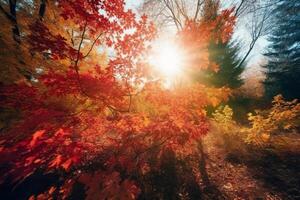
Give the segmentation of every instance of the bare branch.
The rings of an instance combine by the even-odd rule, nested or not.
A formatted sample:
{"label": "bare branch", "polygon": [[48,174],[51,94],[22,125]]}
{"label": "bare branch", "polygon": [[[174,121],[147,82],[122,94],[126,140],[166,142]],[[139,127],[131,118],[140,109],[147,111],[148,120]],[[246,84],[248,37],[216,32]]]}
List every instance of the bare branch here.
{"label": "bare branch", "polygon": [[203,3],[203,1],[199,0],[197,1],[197,5],[194,17],[194,21],[197,19],[199,14],[200,8]]}
{"label": "bare branch", "polygon": [[265,27],[266,22],[269,17],[270,17],[270,13],[266,11],[265,9],[260,22],[258,20],[255,12],[254,15],[252,19],[251,32],[251,41],[249,45],[249,49],[248,50],[239,64],[238,67],[241,67],[248,57],[252,51],[256,44],[258,40],[263,34]]}
{"label": "bare branch", "polygon": [[20,33],[18,25],[17,20],[16,12],[17,0],[9,0],[9,8],[10,12],[5,11],[5,10],[0,4],[0,9],[8,19],[11,23],[13,27],[12,28],[13,39],[19,44],[21,43],[20,37]]}
{"label": "bare branch", "polygon": [[175,11],[173,5],[173,1],[165,0],[163,0],[166,6],[170,12],[174,21],[175,24],[178,30],[181,30],[183,28],[181,23],[177,16],[175,15]]}
{"label": "bare branch", "polygon": [[89,50],[86,54],[86,55],[83,56],[83,58],[85,58],[89,55],[93,48],[95,44],[98,40],[104,33],[103,31],[102,34],[101,32],[93,42]]}
{"label": "bare branch", "polygon": [[245,0],[241,0],[241,1],[238,7],[236,8],[234,16],[238,17],[242,12],[240,12],[240,11],[245,3],[247,1]]}

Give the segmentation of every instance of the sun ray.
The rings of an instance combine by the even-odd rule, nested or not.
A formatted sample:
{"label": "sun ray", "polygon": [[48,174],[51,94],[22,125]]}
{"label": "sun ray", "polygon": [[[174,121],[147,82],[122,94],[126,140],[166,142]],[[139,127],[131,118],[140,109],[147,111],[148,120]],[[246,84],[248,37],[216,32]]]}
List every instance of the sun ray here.
{"label": "sun ray", "polygon": [[157,44],[153,46],[153,52],[150,57],[149,60],[155,71],[156,71],[162,76],[167,79],[174,79],[174,78],[179,76],[182,72],[183,58],[183,54],[182,52],[176,43],[164,41]]}

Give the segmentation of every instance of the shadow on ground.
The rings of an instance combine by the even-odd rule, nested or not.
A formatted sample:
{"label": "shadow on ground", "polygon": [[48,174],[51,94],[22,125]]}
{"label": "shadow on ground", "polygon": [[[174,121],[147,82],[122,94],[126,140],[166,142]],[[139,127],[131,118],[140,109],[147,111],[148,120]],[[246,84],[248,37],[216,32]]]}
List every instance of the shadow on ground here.
{"label": "shadow on ground", "polygon": [[200,172],[200,184],[194,175],[190,162],[179,160],[176,159],[174,153],[170,151],[166,151],[163,155],[162,161],[163,161],[160,165],[159,170],[150,173],[145,177],[143,182],[147,184],[142,185],[142,193],[139,198],[139,200],[161,199],[166,200],[188,199],[195,200],[221,200],[228,199],[226,195],[219,190],[218,186],[213,183],[210,179],[209,175],[207,171],[207,154],[204,152],[202,142],[200,142],[198,147],[199,153],[199,159],[198,168]]}
{"label": "shadow on ground", "polygon": [[[199,143],[200,160],[199,161],[198,166],[201,176],[201,183],[199,186],[199,181],[195,177],[191,167],[188,162],[176,159],[175,154],[171,151],[166,151],[163,155],[163,161],[160,165],[159,170],[151,172],[141,180],[141,194],[138,199],[143,200],[153,199],[174,200],[181,199],[202,200],[220,200],[227,199],[225,195],[221,193],[217,186],[211,181],[206,169],[206,160],[207,156],[204,152],[202,143]],[[2,184],[0,187],[0,191],[1,199],[7,199],[11,200],[18,199],[18,200],[27,199],[32,195],[37,195],[45,191],[54,185],[58,186],[62,184],[63,182],[59,180],[59,176],[52,174],[45,175],[41,172],[37,172],[23,181],[23,182],[17,185],[18,186],[8,184]],[[84,185],[75,184],[71,193],[68,199],[77,200],[81,200],[85,198],[85,194]]]}
{"label": "shadow on ground", "polygon": [[266,151],[257,152],[252,154],[254,155],[244,158],[236,154],[231,154],[227,157],[229,162],[236,163],[241,163],[246,165],[251,175],[256,179],[263,183],[263,186],[267,188],[271,191],[279,192],[286,199],[300,199],[300,154],[298,153],[285,152],[280,154],[270,150]]}
{"label": "shadow on ground", "polygon": [[32,195],[37,195],[42,193],[48,189],[54,184],[59,185],[62,183],[59,179],[57,175],[53,174],[48,174],[46,175],[39,171],[25,179],[24,181],[18,184],[13,184],[8,180],[0,186],[0,195],[1,199],[6,200],[27,200]]}

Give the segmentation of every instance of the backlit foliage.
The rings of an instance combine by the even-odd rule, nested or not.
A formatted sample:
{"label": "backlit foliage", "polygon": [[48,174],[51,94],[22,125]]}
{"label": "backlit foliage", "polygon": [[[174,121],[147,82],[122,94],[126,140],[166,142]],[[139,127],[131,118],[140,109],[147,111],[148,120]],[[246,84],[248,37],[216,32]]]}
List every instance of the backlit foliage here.
{"label": "backlit foliage", "polygon": [[218,43],[227,41],[231,38],[233,31],[234,26],[236,22],[236,19],[233,14],[233,8],[228,10],[224,10],[219,13],[214,18],[210,19],[203,18],[198,22],[194,20],[187,20],[183,30],[179,32],[182,44],[189,48],[185,51],[190,55],[188,60],[190,61],[194,70],[200,67],[200,69],[209,69],[216,72],[218,71],[218,66],[213,62],[209,61],[209,53],[208,49],[211,42]]}
{"label": "backlit foliage", "polygon": [[[205,109],[208,105],[216,106],[222,101],[228,100],[229,90],[225,88],[207,88],[203,85],[192,83],[166,91],[160,81],[151,79],[151,71],[143,59],[147,51],[149,42],[155,37],[155,29],[145,16],[138,17],[130,10],[126,10],[124,0],[108,0],[79,1],[59,0],[54,3],[48,0],[45,16],[31,18],[40,2],[34,0],[32,9],[29,5],[20,10],[30,16],[23,19],[25,28],[21,35],[21,43],[15,44],[9,32],[3,33],[9,43],[4,42],[5,46],[21,46],[22,53],[18,54],[17,47],[13,50],[25,64],[21,66],[22,70],[28,70],[29,78],[25,79],[20,75],[16,76],[11,80],[3,82],[0,89],[0,104],[2,108],[15,110],[19,118],[17,122],[7,128],[1,136],[0,150],[1,182],[20,183],[38,171],[49,173],[58,174],[63,183],[58,186],[51,186],[42,194],[29,198],[49,199],[57,197],[64,199],[68,197],[75,183],[84,184],[87,199],[135,199],[141,192],[142,176],[161,167],[165,152],[171,152],[179,159],[185,159],[197,154],[199,141],[208,131],[210,127]],[[215,35],[216,40],[228,40],[232,33],[235,19],[231,16],[232,10],[224,10],[215,21],[186,22],[186,27],[179,35],[179,41],[193,43],[190,50],[197,48],[207,51],[208,39]],[[197,70],[216,67],[208,62],[206,53],[197,56],[205,56],[200,63],[193,60],[186,63],[186,67],[197,66]],[[15,63],[7,60],[7,66],[14,66]],[[195,166],[195,159],[191,159],[191,165]]]}
{"label": "backlit foliage", "polygon": [[219,107],[213,114],[213,120],[217,122],[218,126],[221,130],[223,134],[234,134],[234,130],[236,129],[236,123],[233,119],[233,110],[227,105],[223,106],[225,107]]}
{"label": "backlit foliage", "polygon": [[285,101],[281,95],[274,96],[272,103],[272,108],[268,110],[258,111],[254,114],[250,113],[248,118],[251,122],[252,127],[247,130],[248,134],[246,142],[251,143],[258,145],[262,145],[267,143],[271,141],[273,136],[280,135],[286,132],[290,132],[299,126],[300,110],[300,103],[297,102],[297,100],[289,101]]}

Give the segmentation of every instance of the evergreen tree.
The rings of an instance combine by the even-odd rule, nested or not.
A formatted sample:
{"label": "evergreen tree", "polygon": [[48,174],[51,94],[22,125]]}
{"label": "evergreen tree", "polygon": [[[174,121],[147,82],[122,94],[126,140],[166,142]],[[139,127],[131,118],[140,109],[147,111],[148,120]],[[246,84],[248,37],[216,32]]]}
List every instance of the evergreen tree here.
{"label": "evergreen tree", "polygon": [[[201,72],[195,76],[194,74],[196,80],[210,86],[221,87],[225,86],[233,89],[240,87],[243,83],[241,78],[241,74],[244,70],[244,65],[240,64],[241,60],[238,55],[240,50],[239,43],[235,42],[222,42],[220,41],[216,42],[213,37],[209,47],[209,58],[210,62],[216,64],[218,67],[218,71],[209,71]],[[216,17],[218,12],[220,12],[220,0],[204,0],[204,6],[202,18],[206,21],[214,20]]]}
{"label": "evergreen tree", "polygon": [[244,66],[245,65],[241,64],[241,60],[238,55],[239,53],[240,48],[238,43],[231,42],[233,43],[212,43],[210,47],[210,59],[215,63],[218,65],[219,69],[217,73],[214,73],[210,72],[208,76],[209,82],[211,84],[214,86],[219,87],[226,86],[233,89],[236,88],[240,87],[243,83],[242,79],[241,78],[241,74],[244,70]]}
{"label": "evergreen tree", "polygon": [[241,76],[245,68],[245,64],[241,64],[241,59],[239,56],[240,47],[239,43],[235,42],[230,42],[226,43],[211,43],[209,49],[209,58],[211,63],[215,63],[219,69],[216,71],[209,70],[205,71],[202,71],[196,74],[193,74],[193,79],[201,83],[209,86],[220,87],[228,87],[232,89],[239,88],[243,83]]}
{"label": "evergreen tree", "polygon": [[300,27],[299,29],[300,21],[300,2],[297,0],[282,0],[277,6],[274,13],[274,24],[275,26],[269,39],[270,43],[268,51],[265,55],[267,56],[269,63],[265,66],[266,70],[266,80],[264,81],[266,93],[266,97],[269,98],[280,93],[286,98],[289,99],[300,98],[300,88],[299,90],[300,82]]}

